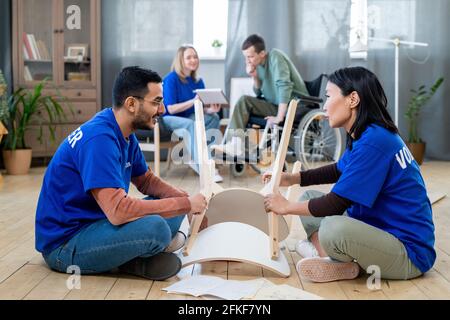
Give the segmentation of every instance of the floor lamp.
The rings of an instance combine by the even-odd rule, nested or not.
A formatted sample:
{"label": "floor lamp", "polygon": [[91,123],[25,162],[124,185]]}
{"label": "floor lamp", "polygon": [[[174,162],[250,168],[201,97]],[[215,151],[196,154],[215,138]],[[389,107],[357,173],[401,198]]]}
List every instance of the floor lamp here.
{"label": "floor lamp", "polygon": [[407,45],[427,47],[429,43],[413,42],[407,41],[403,41],[398,38],[392,39],[388,39],[369,37],[368,39],[373,41],[377,41],[390,43],[394,44],[395,48],[395,125],[398,127],[399,102],[399,49],[400,45]]}

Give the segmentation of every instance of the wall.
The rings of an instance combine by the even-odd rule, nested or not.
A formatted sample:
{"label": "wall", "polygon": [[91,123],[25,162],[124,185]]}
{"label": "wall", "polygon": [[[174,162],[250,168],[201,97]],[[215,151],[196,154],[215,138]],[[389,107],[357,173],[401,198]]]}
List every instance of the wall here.
{"label": "wall", "polygon": [[225,74],[225,65],[224,60],[214,60],[202,59],[199,70],[199,74],[204,81],[207,88],[218,88],[225,89],[225,84],[224,80]]}

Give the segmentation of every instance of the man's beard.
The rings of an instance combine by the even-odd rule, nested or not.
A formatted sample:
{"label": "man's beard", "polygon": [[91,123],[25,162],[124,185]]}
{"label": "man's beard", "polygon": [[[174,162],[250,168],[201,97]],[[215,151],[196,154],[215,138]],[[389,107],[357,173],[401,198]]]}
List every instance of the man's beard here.
{"label": "man's beard", "polygon": [[152,117],[140,110],[135,119],[134,119],[132,123],[132,127],[133,131],[140,130],[149,130],[153,129],[153,118],[156,117],[156,114]]}

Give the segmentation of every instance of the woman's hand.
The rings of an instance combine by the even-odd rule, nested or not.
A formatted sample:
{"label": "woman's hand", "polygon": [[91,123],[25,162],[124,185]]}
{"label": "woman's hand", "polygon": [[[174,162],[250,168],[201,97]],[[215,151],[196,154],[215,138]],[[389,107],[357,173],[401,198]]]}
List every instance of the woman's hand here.
{"label": "woman's hand", "polygon": [[266,212],[272,212],[279,215],[285,215],[289,214],[290,208],[290,202],[286,199],[278,192],[277,194],[273,194],[267,195],[264,199],[264,204]]}
{"label": "woman's hand", "polygon": [[[299,184],[300,182],[300,173],[293,174],[289,173],[282,172],[281,174],[280,187],[288,187],[292,185]],[[272,177],[272,172],[265,172],[262,176],[262,183],[265,184],[269,183]]]}
{"label": "woman's hand", "polygon": [[195,101],[200,99],[197,93],[194,98],[190,100],[190,101],[193,107],[195,105]]}
{"label": "woman's hand", "polygon": [[213,104],[209,105],[209,107],[205,108],[205,113],[210,114],[218,113],[221,109],[221,105],[219,104]]}

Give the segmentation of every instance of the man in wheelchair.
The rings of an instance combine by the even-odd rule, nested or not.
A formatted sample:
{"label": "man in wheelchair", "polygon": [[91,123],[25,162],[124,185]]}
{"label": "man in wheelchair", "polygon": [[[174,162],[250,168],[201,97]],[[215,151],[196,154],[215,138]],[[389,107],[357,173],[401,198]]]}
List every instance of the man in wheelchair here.
{"label": "man in wheelchair", "polygon": [[250,118],[257,117],[255,124],[264,126],[268,123],[270,126],[281,124],[284,120],[287,110],[288,103],[295,97],[309,95],[305,83],[292,62],[283,52],[277,49],[273,49],[268,52],[266,50],[264,39],[256,33],[248,37],[243,43],[242,48],[243,54],[246,60],[246,72],[253,78],[254,90],[258,97],[244,96],[239,99],[230,120],[224,139],[224,144],[213,147],[215,150],[233,156],[241,156],[244,152],[244,142],[241,133],[248,126]]}
{"label": "man in wheelchair", "polygon": [[274,153],[277,146],[271,145],[271,140],[276,143],[277,133],[272,132],[272,140],[264,134],[260,143],[258,141],[256,148],[246,147],[246,139],[253,134],[249,131],[245,132],[246,128],[266,128],[265,132],[278,126],[282,127],[287,111],[288,103],[293,99],[298,99],[299,103],[294,122],[293,138],[290,143],[290,148],[298,159],[307,167],[321,156],[321,161],[325,158],[332,159],[339,157],[343,138],[338,131],[330,128],[324,118],[324,112],[319,108],[323,100],[319,98],[323,75],[312,81],[304,81],[291,60],[284,53],[277,49],[266,52],[264,39],[255,34],[248,37],[242,45],[243,54],[246,59],[246,71],[253,79],[253,88],[257,97],[247,96],[242,96],[237,103],[232,115],[222,143],[213,147],[216,159],[227,160],[231,157],[241,169],[232,167],[234,175],[239,176],[242,172],[243,166],[242,162],[249,162],[256,171],[260,171],[254,164],[260,161],[262,151],[270,147]]}

